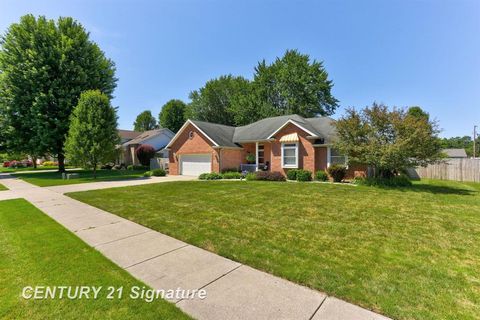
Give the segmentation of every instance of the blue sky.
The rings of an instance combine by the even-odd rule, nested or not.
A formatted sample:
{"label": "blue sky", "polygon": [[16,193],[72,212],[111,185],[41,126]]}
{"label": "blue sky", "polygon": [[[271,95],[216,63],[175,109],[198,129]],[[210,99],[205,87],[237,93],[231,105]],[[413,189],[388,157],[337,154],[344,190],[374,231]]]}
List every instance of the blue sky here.
{"label": "blue sky", "polygon": [[28,13],[55,18],[59,16],[71,16],[77,19],[91,32],[91,36],[117,65],[118,84],[113,104],[119,107],[120,128],[130,129],[137,114],[148,108],[157,116],[161,107],[168,99],[177,98],[187,101],[189,92],[200,87],[209,79],[230,73],[251,78],[257,61],[264,59],[272,61],[287,49],[297,49],[324,63],[335,85],[333,91],[341,105],[334,117],[341,115],[345,106],[365,107],[375,101],[394,106],[420,105],[439,121],[443,136],[471,135],[474,124],[480,124],[480,0],[450,1],[379,0],[375,1],[214,1],[186,0],[156,1],[72,0],[68,1],[0,0],[0,30],[3,34],[9,25]]}

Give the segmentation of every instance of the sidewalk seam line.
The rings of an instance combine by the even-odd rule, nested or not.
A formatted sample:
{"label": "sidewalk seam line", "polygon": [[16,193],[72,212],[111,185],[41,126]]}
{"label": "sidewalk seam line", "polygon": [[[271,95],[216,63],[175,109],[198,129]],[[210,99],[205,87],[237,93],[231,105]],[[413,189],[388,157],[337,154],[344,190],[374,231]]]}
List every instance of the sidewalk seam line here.
{"label": "sidewalk seam line", "polygon": [[[242,264],[240,264],[240,265],[225,273],[215,279],[211,281],[196,290],[199,290],[203,289],[209,285],[215,282],[229,274],[236,270],[242,266],[244,265]],[[177,304],[186,299],[181,299],[174,303]]]}
{"label": "sidewalk seam line", "polygon": [[188,244],[186,244],[182,246],[169,251],[163,253],[152,257],[141,261],[128,266],[122,268],[127,269],[133,267],[137,265],[145,262],[159,257],[167,254],[178,250],[184,248],[191,245]]}
{"label": "sidewalk seam line", "polygon": [[313,318],[322,306],[328,297],[326,294],[324,298],[320,303],[318,307],[317,307],[313,313],[309,318],[308,320],[312,320]]}
{"label": "sidewalk seam line", "polygon": [[[97,248],[99,246],[115,242],[121,240],[125,239],[139,235],[150,232],[154,231],[153,230],[149,230],[147,231],[146,231],[131,235],[121,238],[115,240],[109,241],[102,243],[94,245],[90,245],[94,248]],[[76,231],[75,234],[77,234]],[[89,229],[84,229],[87,230]],[[95,229],[94,227],[93,229]]]}

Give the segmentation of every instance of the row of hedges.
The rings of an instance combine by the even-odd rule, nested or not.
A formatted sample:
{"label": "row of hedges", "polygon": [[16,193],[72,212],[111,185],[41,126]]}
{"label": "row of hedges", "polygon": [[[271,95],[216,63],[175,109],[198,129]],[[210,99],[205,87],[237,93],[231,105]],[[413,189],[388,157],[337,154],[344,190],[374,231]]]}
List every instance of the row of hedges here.
{"label": "row of hedges", "polygon": [[288,180],[305,181],[311,181],[312,179],[312,172],[308,171],[309,170],[297,169],[292,169],[287,171],[287,178]]}
{"label": "row of hedges", "polygon": [[221,174],[213,172],[211,173],[204,173],[199,176],[200,181],[201,180],[211,180],[230,179],[240,179],[242,178],[242,174],[238,172],[234,171],[228,171]]}
{"label": "row of hedges", "polygon": [[[347,171],[346,167],[342,165],[332,165],[327,168],[327,172],[320,170],[315,173],[315,179],[319,181],[327,181],[329,176],[333,179],[334,182],[341,182],[345,178]],[[302,169],[292,169],[287,171],[287,179],[297,181],[312,181],[312,172]]]}
{"label": "row of hedges", "polygon": [[367,177],[369,178],[359,177],[355,178],[353,182],[358,185],[370,186],[381,187],[407,187],[412,186],[412,183],[408,176],[402,174],[402,175],[395,176],[390,178],[374,177]]}
{"label": "row of hedges", "polygon": [[246,176],[246,180],[253,181],[253,180],[264,181],[286,181],[286,178],[279,172],[258,171],[256,172],[252,172],[247,174]]}

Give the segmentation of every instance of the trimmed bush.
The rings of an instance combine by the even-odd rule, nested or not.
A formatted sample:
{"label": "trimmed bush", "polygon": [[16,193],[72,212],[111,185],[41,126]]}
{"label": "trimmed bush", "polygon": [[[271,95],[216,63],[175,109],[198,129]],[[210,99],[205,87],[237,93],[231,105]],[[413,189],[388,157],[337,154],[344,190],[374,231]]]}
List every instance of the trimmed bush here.
{"label": "trimmed bush", "polygon": [[242,174],[238,172],[234,171],[229,171],[231,172],[226,172],[222,173],[223,180],[224,179],[240,179],[242,178]]}
{"label": "trimmed bush", "polygon": [[287,179],[290,180],[297,180],[297,174],[298,170],[296,169],[289,169],[287,172]]}
{"label": "trimmed bush", "polygon": [[222,179],[222,175],[214,172],[210,173],[202,173],[199,177],[200,180],[218,180]]}
{"label": "trimmed bush", "polygon": [[150,164],[150,159],[154,158],[155,152],[155,151],[154,147],[148,144],[143,144],[136,148],[135,153],[140,163],[144,166],[149,166]]}
{"label": "trimmed bush", "polygon": [[257,176],[255,172],[250,172],[246,174],[245,179],[248,181],[252,181],[257,180]]}
{"label": "trimmed bush", "polygon": [[311,172],[307,170],[299,169],[296,174],[297,181],[301,182],[310,181],[312,180],[312,172]]}
{"label": "trimmed bush", "polygon": [[222,172],[223,173],[236,172],[240,172],[238,168],[225,168],[227,169],[223,169]]}
{"label": "trimmed bush", "polygon": [[143,177],[148,177],[152,176],[152,171],[146,171],[145,173],[144,171]]}
{"label": "trimmed bush", "polygon": [[166,176],[166,171],[164,169],[158,168],[160,169],[155,169],[151,171],[151,175],[154,176],[161,177]]}
{"label": "trimmed bush", "polygon": [[258,171],[254,173],[257,175],[255,180],[270,181],[286,181],[285,177],[279,172],[278,172]]}
{"label": "trimmed bush", "polygon": [[322,170],[320,170],[316,172],[315,176],[316,180],[321,181],[326,181],[328,180],[328,176],[326,172]]}
{"label": "trimmed bush", "polygon": [[327,168],[327,173],[332,177],[334,182],[340,182],[345,178],[347,169],[346,168],[346,167],[342,165],[334,164]]}
{"label": "trimmed bush", "polygon": [[408,176],[401,174],[403,175],[394,176],[390,178],[376,177],[367,177],[369,178],[359,177],[355,178],[353,182],[358,185],[370,186],[381,187],[408,187],[412,185],[412,183]]}

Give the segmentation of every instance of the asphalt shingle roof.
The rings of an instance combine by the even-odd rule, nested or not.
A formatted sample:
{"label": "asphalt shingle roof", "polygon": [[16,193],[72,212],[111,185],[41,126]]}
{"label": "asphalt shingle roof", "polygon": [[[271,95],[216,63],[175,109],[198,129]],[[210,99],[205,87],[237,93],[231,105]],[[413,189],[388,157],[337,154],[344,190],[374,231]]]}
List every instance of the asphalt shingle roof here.
{"label": "asphalt shingle roof", "polygon": [[258,141],[265,140],[287,122],[291,120],[320,138],[324,139],[325,143],[331,143],[335,138],[335,129],[333,125],[334,120],[328,117],[304,118],[298,115],[294,114],[263,119],[245,126],[235,127],[194,120],[192,122],[220,146],[229,147],[238,147],[240,143],[245,142]]}
{"label": "asphalt shingle roof", "polygon": [[446,154],[449,158],[466,158],[468,157],[465,150],[465,149],[460,148],[456,149],[451,148],[453,149],[443,149],[442,152]]}
{"label": "asphalt shingle roof", "polygon": [[166,128],[163,128],[159,129],[149,130],[142,133],[135,138],[131,140],[124,143],[125,146],[135,144],[141,144],[145,141],[162,133],[165,131],[169,131],[172,132],[168,129]]}

